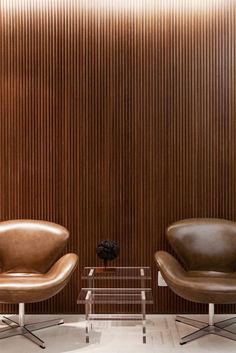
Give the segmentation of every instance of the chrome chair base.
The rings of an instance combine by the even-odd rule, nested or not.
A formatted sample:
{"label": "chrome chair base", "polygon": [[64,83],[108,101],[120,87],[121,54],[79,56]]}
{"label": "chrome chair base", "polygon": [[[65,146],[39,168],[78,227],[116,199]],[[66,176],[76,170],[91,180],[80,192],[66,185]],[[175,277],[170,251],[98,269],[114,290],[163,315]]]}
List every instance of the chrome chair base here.
{"label": "chrome chair base", "polygon": [[31,332],[34,331],[53,326],[62,324],[65,322],[61,319],[57,319],[41,322],[21,325],[15,321],[10,318],[4,316],[2,320],[3,323],[9,326],[9,328],[0,330],[0,339],[2,339],[18,335],[22,335],[38,345],[40,347],[44,349],[46,348],[44,341],[43,341],[38,337]]}
{"label": "chrome chair base", "polygon": [[213,323],[209,324],[199,321],[180,316],[176,316],[176,321],[182,323],[198,328],[198,329],[200,329],[192,333],[181,338],[180,345],[182,345],[209,334],[213,334],[230,339],[236,341],[236,333],[230,331],[225,329],[225,327],[227,327],[236,323],[236,317],[224,320],[217,323],[211,322]]}

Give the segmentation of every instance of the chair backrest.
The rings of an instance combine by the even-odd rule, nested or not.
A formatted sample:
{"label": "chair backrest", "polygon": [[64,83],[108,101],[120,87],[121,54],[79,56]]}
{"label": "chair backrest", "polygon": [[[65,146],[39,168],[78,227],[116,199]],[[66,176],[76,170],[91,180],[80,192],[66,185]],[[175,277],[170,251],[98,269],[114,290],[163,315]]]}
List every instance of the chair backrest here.
{"label": "chair backrest", "polygon": [[222,272],[234,272],[236,269],[236,223],[234,222],[222,219],[213,219],[209,218],[203,219],[185,219],[172,224],[167,229],[167,236],[170,243],[182,261],[187,270],[213,271]]}
{"label": "chair backrest", "polygon": [[45,221],[27,220],[13,220],[9,221],[0,222],[0,269],[2,273],[45,273],[57,259],[62,251],[67,242],[69,237],[69,233],[67,229],[57,224]]}

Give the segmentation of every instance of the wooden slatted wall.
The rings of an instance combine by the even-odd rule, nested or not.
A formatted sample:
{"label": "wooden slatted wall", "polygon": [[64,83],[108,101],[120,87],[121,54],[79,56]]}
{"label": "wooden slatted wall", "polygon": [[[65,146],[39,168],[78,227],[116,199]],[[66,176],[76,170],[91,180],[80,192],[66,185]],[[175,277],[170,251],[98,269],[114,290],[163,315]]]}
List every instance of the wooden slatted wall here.
{"label": "wooden slatted wall", "polygon": [[[165,226],[176,220],[191,217],[221,217],[236,220],[236,44],[236,2],[217,0],[56,0],[0,0],[0,219],[30,218],[44,219],[62,224],[70,230],[71,238],[67,250],[77,252],[80,258],[79,270],[65,290],[51,300],[28,306],[28,312],[57,312],[76,313],[84,310],[75,303],[80,284],[79,277],[83,266],[97,263],[94,247],[101,238],[117,239],[122,249],[117,265],[150,265],[153,270],[153,290],[156,304],[149,311],[159,313],[203,311],[207,308],[177,298],[168,288],[157,288],[157,273],[153,258],[154,252],[159,249],[170,250],[165,237]],[[14,311],[15,307],[1,305],[1,311]],[[224,306],[224,312],[236,309]]]}

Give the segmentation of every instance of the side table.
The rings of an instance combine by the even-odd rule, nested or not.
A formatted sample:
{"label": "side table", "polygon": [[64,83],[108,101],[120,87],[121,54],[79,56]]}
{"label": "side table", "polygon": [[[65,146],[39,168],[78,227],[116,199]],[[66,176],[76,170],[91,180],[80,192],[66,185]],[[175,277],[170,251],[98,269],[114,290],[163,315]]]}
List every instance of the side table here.
{"label": "side table", "polygon": [[[91,322],[94,320],[137,320],[142,321],[142,333],[143,343],[146,343],[146,304],[153,304],[152,291],[150,287],[146,286],[146,282],[151,280],[151,272],[149,267],[109,267],[104,270],[97,267],[85,267],[81,278],[86,281],[86,287],[81,289],[76,303],[85,305],[86,329],[86,342],[89,343],[89,333],[92,328]],[[94,308],[94,304],[101,304],[105,305],[114,304],[118,305],[127,304],[139,304],[141,308],[139,313],[131,315],[114,315],[110,316],[106,315],[96,314]],[[113,283],[122,283],[122,285],[116,286],[108,286],[109,280]],[[131,281],[132,286],[128,285]]]}

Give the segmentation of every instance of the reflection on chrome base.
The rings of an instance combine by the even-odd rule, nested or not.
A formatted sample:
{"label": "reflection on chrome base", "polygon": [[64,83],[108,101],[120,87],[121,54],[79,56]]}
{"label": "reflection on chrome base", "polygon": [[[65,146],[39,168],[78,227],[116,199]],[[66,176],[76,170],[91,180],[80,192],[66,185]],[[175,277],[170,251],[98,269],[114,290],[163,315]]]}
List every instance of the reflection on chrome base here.
{"label": "reflection on chrome base", "polygon": [[236,333],[230,331],[225,329],[227,327],[236,323],[236,317],[228,319],[215,323],[214,322],[214,304],[209,304],[209,322],[207,323],[202,322],[197,320],[191,319],[185,317],[179,316],[176,317],[176,321],[182,323],[198,328],[199,330],[196,331],[192,333],[181,338],[180,343],[182,345],[209,334],[213,334],[227,338],[236,341]]}
{"label": "reflection on chrome base", "polygon": [[10,318],[4,316],[2,320],[3,323],[9,326],[9,328],[4,329],[0,330],[0,339],[2,339],[18,335],[22,335],[35,343],[42,348],[46,348],[44,341],[43,341],[38,337],[31,332],[34,331],[49,327],[63,324],[65,322],[61,319],[55,319],[42,322],[28,324],[24,324],[24,304],[21,303],[19,306],[19,323],[15,321]]}

